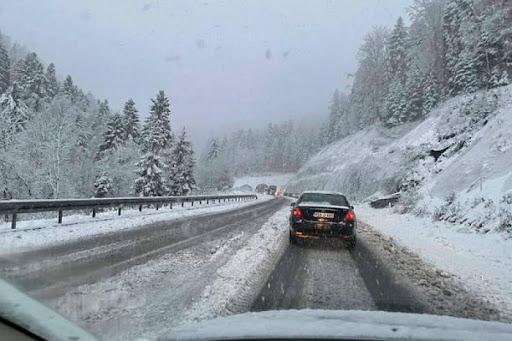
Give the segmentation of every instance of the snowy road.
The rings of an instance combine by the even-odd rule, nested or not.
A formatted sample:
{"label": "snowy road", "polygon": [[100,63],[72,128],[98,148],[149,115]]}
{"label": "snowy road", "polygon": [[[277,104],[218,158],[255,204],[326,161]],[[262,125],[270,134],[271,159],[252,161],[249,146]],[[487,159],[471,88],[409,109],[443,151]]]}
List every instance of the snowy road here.
{"label": "snowy road", "polygon": [[490,302],[468,291],[449,274],[439,270],[424,262],[416,255],[378,234],[364,222],[359,222],[358,245],[355,250],[349,251],[339,242],[318,240],[308,242],[303,246],[289,246],[252,306],[253,311],[288,309],[304,309],[379,310],[401,312],[426,313],[487,320],[508,320]]}
{"label": "snowy road", "polygon": [[332,242],[314,241],[302,247],[290,245],[253,307],[255,311],[274,309],[334,309],[375,310],[375,304],[359,272],[357,264],[352,257],[351,253],[338,243]]}

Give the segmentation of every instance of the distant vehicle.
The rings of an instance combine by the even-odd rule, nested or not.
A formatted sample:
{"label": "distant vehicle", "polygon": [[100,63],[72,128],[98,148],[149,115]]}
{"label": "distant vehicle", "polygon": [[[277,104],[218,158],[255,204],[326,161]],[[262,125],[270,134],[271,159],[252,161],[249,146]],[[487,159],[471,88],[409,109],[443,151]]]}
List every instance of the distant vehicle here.
{"label": "distant vehicle", "polygon": [[349,203],[343,194],[335,192],[313,191],[306,191],[301,194],[296,202],[292,203],[292,209],[290,219],[289,239],[291,244],[299,244],[299,239],[310,238],[337,238],[343,240],[350,249],[356,247],[356,234],[357,222],[353,207]]}
{"label": "distant vehicle", "polygon": [[273,185],[271,185],[268,187],[267,194],[270,195],[276,195],[277,190],[277,186]]}
{"label": "distant vehicle", "polygon": [[283,196],[284,192],[284,191],[283,187],[278,186],[275,193],[275,196],[279,196],[277,197]]}
{"label": "distant vehicle", "polygon": [[267,192],[268,186],[268,185],[261,183],[263,184],[258,184],[256,187],[256,192],[259,193],[263,194]]}

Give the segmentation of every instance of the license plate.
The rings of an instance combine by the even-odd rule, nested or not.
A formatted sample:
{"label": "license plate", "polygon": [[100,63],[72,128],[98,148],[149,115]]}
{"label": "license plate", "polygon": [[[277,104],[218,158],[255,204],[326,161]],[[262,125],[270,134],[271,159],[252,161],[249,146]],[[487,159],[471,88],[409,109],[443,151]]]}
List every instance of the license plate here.
{"label": "license plate", "polygon": [[314,212],[312,217],[319,218],[334,219],[334,213],[324,212]]}
{"label": "license plate", "polygon": [[328,224],[324,224],[318,223],[320,224],[315,224],[315,229],[320,230],[328,230],[330,229],[330,225]]}

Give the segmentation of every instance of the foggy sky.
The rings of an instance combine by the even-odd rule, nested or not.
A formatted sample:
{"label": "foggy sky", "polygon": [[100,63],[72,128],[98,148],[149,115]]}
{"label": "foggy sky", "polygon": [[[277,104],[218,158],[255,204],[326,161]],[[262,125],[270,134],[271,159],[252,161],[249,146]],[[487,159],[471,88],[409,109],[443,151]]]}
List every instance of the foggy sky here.
{"label": "foggy sky", "polygon": [[133,97],[142,116],[147,115],[151,98],[162,88],[171,99],[174,131],[186,125],[196,144],[202,144],[211,135],[223,129],[264,125],[270,121],[301,119],[305,115],[322,119],[326,116],[328,103],[335,88],[346,90],[348,83],[346,75],[356,69],[356,52],[364,34],[375,25],[392,26],[399,15],[406,16],[406,9],[413,0],[363,0],[301,1],[295,0],[241,1],[185,0],[181,1],[147,0],[0,0],[0,31],[36,52],[45,63],[54,62],[60,77],[71,74],[76,84],[100,98],[107,98],[113,110],[119,110],[128,97]]}

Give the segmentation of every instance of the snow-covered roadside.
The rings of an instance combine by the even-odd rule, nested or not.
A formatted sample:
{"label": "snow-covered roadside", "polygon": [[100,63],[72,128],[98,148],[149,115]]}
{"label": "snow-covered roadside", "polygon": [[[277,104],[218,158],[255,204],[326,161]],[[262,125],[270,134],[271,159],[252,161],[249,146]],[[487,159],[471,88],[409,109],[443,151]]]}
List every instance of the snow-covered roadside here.
{"label": "snow-covered roadside", "polygon": [[203,202],[203,206],[197,203],[192,207],[188,206],[184,207],[176,206],[171,210],[167,207],[163,207],[158,210],[149,207],[140,212],[136,209],[128,209],[123,211],[121,216],[117,216],[117,211],[110,211],[98,214],[95,219],[90,216],[77,214],[65,216],[62,224],[58,224],[56,219],[45,219],[20,221],[16,230],[11,230],[9,222],[0,224],[0,255],[57,244],[64,242],[100,234],[110,233],[116,231],[136,228],[142,225],[204,214],[233,210],[253,205],[265,201],[272,200],[273,196],[258,195],[258,199],[245,202],[235,202],[211,204],[207,205]]}
{"label": "snow-covered roadside", "polygon": [[502,314],[512,317],[512,273],[506,270],[512,268],[512,240],[506,239],[498,233],[478,234],[455,231],[453,224],[432,221],[430,217],[422,218],[407,214],[402,215],[393,213],[392,209],[373,209],[366,205],[361,205],[355,208],[359,219],[369,224],[376,230],[386,236],[391,237],[400,244],[417,254],[425,261],[439,269],[449,272],[457,277],[462,285],[475,294],[489,300],[502,310]]}
{"label": "snow-covered roadside", "polygon": [[288,224],[289,208],[285,207],[274,214],[248,242],[246,246],[239,250],[223,267],[219,268],[216,274],[216,280],[206,288],[200,298],[189,311],[184,322],[196,321],[248,311],[251,305],[267,281],[268,277],[287,247],[288,243]]}

